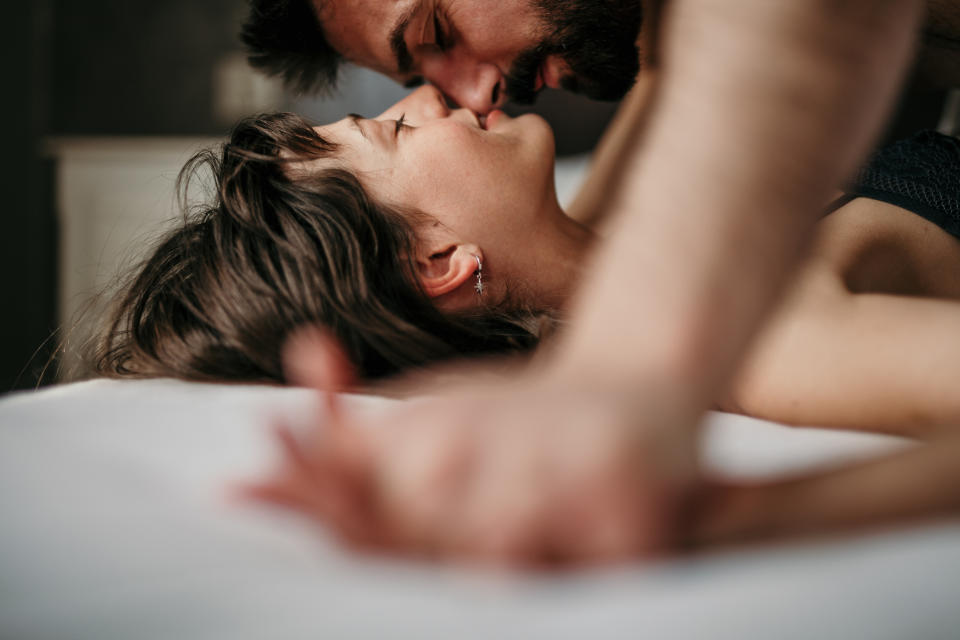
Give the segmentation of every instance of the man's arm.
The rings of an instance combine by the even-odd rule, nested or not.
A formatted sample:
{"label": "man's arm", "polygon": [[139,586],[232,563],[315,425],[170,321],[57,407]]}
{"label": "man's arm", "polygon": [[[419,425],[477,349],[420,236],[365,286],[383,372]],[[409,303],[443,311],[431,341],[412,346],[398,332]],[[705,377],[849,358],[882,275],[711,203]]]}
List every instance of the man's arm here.
{"label": "man's arm", "polygon": [[800,257],[828,194],[861,162],[889,111],[909,59],[922,5],[919,0],[778,2],[763,0],[675,0],[667,4],[662,27],[661,77],[645,142],[629,160],[628,180],[620,190],[615,231],[580,291],[567,340],[558,347],[560,375],[601,385],[634,388],[652,380],[682,388],[690,403],[704,409],[715,398],[774,302],[787,276]]}
{"label": "man's arm", "polygon": [[[661,73],[643,146],[631,153],[618,197],[616,228],[582,286],[568,333],[557,346],[552,360],[504,383],[472,384],[390,416],[390,429],[363,431],[391,438],[388,446],[370,446],[363,469],[346,474],[371,494],[364,504],[376,506],[373,530],[401,530],[399,550],[427,549],[460,557],[493,553],[518,561],[547,556],[570,562],[595,562],[659,552],[676,542],[679,519],[696,486],[695,427],[704,408],[716,398],[798,258],[828,193],[860,162],[887,113],[908,60],[920,10],[920,0],[670,0],[664,22]],[[588,537],[549,538],[561,512],[564,522],[600,523]],[[470,512],[447,489],[450,469],[470,475],[463,487],[475,493]],[[504,508],[512,513],[509,539],[504,543]],[[297,349],[297,359],[317,359],[311,349]],[[329,456],[334,467],[351,457],[336,452]],[[568,434],[567,447],[555,447],[557,433]],[[554,469],[550,482],[542,482],[540,469]],[[427,492],[431,486],[446,496],[433,500]],[[498,496],[521,498],[522,504],[498,501]],[[324,374],[311,386],[327,388]],[[503,474],[503,463],[518,475]]]}

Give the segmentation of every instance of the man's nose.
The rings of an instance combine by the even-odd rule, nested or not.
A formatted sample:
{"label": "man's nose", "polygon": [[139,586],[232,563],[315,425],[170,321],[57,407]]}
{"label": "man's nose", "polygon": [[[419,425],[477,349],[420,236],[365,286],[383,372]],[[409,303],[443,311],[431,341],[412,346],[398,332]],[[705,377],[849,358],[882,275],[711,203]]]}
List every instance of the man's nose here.
{"label": "man's nose", "polygon": [[503,78],[498,68],[494,64],[473,62],[463,59],[446,58],[425,62],[422,69],[424,77],[439,88],[447,96],[461,107],[469,109],[480,114],[486,114],[499,107],[506,101],[502,86]]}

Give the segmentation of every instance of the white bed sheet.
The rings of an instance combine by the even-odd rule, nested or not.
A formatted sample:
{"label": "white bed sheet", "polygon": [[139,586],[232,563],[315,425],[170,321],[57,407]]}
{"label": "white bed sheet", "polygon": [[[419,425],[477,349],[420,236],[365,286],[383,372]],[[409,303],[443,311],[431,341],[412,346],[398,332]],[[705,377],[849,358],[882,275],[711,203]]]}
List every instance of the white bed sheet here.
{"label": "white bed sheet", "polygon": [[[266,424],[276,414],[301,422],[317,410],[310,392],[286,388],[190,384],[162,380],[135,382],[92,381],[0,400],[0,638],[59,638],[107,640],[113,638],[552,638],[938,638],[960,639],[960,523],[901,530],[840,541],[743,551],[576,575],[520,577],[363,558],[343,552],[309,524],[281,511],[229,502],[225,488],[231,481],[255,476],[275,459]],[[791,428],[729,414],[711,414],[706,429],[706,464],[739,475],[765,475],[834,459],[872,454],[902,444],[891,438]],[[351,396],[348,400],[358,411],[383,411],[392,401]]]}

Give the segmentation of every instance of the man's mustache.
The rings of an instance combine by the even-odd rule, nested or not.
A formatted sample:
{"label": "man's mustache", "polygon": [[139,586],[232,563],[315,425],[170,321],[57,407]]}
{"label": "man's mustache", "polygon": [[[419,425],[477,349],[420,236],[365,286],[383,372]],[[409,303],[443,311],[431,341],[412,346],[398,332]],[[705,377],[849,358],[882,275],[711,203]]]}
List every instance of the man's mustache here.
{"label": "man's mustache", "polygon": [[537,77],[549,53],[545,45],[541,44],[520,53],[515,60],[505,78],[505,89],[509,100],[517,104],[529,105],[534,103],[538,95],[538,91],[534,89]]}
{"label": "man's mustache", "polygon": [[[586,66],[577,63],[582,60],[564,58],[573,72],[562,77],[560,83],[563,89],[597,100],[610,101],[621,99],[632,86],[639,71],[638,53],[635,47],[629,46],[612,54],[588,56],[593,58],[592,63]],[[505,90],[509,100],[519,105],[532,105],[540,92],[534,89],[539,74],[548,56],[561,53],[561,48],[542,43],[519,54],[505,78]]]}

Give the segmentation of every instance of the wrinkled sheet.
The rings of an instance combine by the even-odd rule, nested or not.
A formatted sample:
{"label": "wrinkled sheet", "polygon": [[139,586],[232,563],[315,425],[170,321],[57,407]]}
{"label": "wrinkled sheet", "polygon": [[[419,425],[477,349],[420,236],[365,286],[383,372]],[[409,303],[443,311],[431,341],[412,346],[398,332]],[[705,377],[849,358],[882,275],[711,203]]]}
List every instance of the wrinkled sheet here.
{"label": "wrinkled sheet", "polygon": [[[228,486],[266,471],[277,454],[269,434],[270,420],[281,415],[296,426],[321,415],[312,393],[289,388],[191,384],[167,380],[122,382],[100,380],[0,399],[0,638],[92,639],[319,638],[753,638],[960,638],[960,523],[892,530],[861,537],[723,553],[575,574],[517,576],[356,556],[339,548],[322,530],[291,514],[267,507],[231,501]],[[894,438],[788,427],[718,412],[706,418],[704,464],[728,475],[758,477],[905,446]],[[375,415],[397,401],[352,395],[345,400],[354,410]]]}

